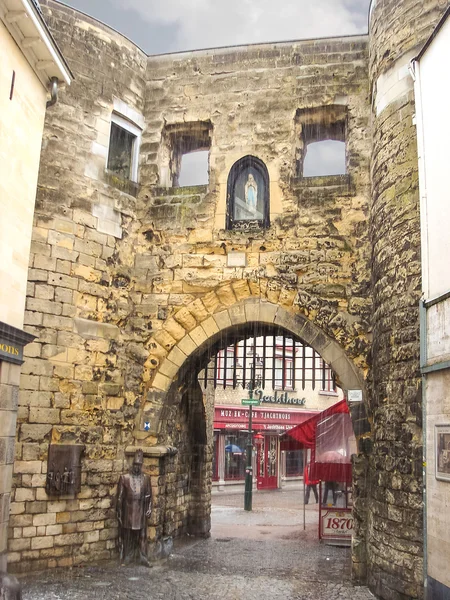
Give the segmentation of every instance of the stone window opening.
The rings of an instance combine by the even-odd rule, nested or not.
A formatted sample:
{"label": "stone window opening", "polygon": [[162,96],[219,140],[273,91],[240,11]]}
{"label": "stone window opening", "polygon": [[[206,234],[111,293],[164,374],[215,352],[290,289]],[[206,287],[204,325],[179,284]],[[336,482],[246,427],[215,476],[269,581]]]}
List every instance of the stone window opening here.
{"label": "stone window opening", "polygon": [[163,187],[185,187],[203,185],[209,185],[209,156],[211,145],[211,132],[212,128],[210,122],[193,122],[166,126],[163,136],[163,142],[161,146],[160,169],[160,181]]}
{"label": "stone window opening", "polygon": [[297,153],[297,174],[302,177],[321,177],[343,175],[347,175],[347,157],[346,138],[347,122],[345,106],[330,106],[311,109],[298,112],[297,118],[298,130],[300,141]]}
{"label": "stone window opening", "polygon": [[107,171],[113,175],[123,180],[128,180],[137,183],[138,177],[139,154],[141,138],[141,129],[128,120],[116,113],[112,113],[111,118],[111,124],[107,163]]}

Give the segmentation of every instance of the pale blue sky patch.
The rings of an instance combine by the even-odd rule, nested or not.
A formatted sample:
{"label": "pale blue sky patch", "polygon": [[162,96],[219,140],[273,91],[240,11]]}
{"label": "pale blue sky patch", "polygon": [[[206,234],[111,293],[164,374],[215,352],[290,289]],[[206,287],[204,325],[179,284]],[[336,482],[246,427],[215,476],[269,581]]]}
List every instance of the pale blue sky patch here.
{"label": "pale blue sky patch", "polygon": [[302,39],[316,37],[339,36],[366,33],[369,0],[283,0],[279,3],[272,0],[163,0],[78,0],[65,0],[68,4],[99,19],[124,34],[150,54],[242,44]]}

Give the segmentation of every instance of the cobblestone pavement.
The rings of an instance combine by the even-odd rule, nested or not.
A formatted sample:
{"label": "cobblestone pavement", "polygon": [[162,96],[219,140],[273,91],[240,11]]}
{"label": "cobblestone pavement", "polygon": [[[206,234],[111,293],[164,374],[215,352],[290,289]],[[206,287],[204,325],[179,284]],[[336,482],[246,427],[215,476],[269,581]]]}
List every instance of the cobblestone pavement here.
{"label": "cobblestone pavement", "polygon": [[23,578],[24,600],[149,600],[244,600],[366,600],[373,597],[365,587],[352,587],[350,580],[350,549],[325,546],[317,541],[317,514],[315,506],[308,507],[306,531],[303,530],[303,516],[296,492],[274,492],[266,495],[255,493],[254,510],[249,514],[242,510],[240,497],[228,495],[213,498],[212,537],[206,540],[190,540],[176,546],[170,558],[148,569],[138,566],[125,567],[113,564],[47,572]]}

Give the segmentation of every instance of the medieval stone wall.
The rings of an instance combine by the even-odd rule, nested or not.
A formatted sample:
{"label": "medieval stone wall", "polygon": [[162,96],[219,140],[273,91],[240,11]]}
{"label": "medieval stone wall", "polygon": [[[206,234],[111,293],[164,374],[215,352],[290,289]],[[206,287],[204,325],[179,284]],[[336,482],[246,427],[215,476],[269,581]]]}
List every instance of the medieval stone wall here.
{"label": "medieval stone wall", "polygon": [[[25,328],[38,337],[27,349],[27,359],[22,369],[17,435],[13,501],[11,505],[9,553],[10,568],[22,570],[71,565],[92,557],[109,558],[116,548],[117,527],[113,507],[113,495],[118,476],[125,466],[124,451],[133,429],[133,398],[126,394],[122,372],[118,368],[117,340],[119,332],[116,322],[107,322],[104,316],[109,300],[109,266],[122,224],[126,227],[131,220],[134,198],[127,195],[124,210],[120,208],[124,195],[103,180],[113,98],[115,94],[137,112],[143,111],[146,56],[121,36],[96,27],[95,22],[85,18],[75,26],[75,11],[60,8],[57,21],[58,39],[76,73],[70,92],[62,93],[45,127],[29,270]],[[50,442],[86,444],[81,490],[77,498],[48,496],[45,491],[48,446]],[[50,25],[55,27],[56,23],[51,11],[47,11]]]}
{"label": "medieval stone wall", "polygon": [[[145,450],[145,467],[151,475],[156,505],[148,528],[151,540],[192,531],[207,534],[211,470],[209,434],[195,428],[209,410],[196,395],[180,391],[182,367],[194,373],[203,368],[208,343],[220,344],[220,332],[261,322],[293,332],[319,351],[339,376],[342,386],[363,387],[370,341],[370,292],[368,231],[370,130],[368,124],[367,38],[361,37],[254,46],[148,58],[119,33],[50,0],[42,3],[52,29],[77,78],[47,117],[30,262],[26,328],[38,338],[28,348],[22,374],[9,550],[10,567],[23,570],[68,565],[116,555],[117,524],[114,514],[115,483],[126,464],[127,446],[176,445],[179,454],[155,457]],[[234,162],[249,154],[265,162],[270,176],[270,227],[252,232],[226,231],[227,176]],[[322,123],[325,131],[335,117],[346,121],[347,175],[305,179],[298,170],[304,151],[300,135],[306,122]],[[138,189],[105,172],[112,112],[119,113],[143,129]],[[81,492],[75,497],[49,497],[45,491],[48,443],[84,443]],[[186,139],[196,150],[210,145],[209,185],[189,188],[172,187]],[[235,253],[240,255],[241,266],[232,266]]]}
{"label": "medieval stone wall", "polygon": [[413,122],[414,110],[413,83],[408,70],[409,62],[427,39],[447,2],[426,2],[378,0],[373,3],[370,27],[370,64],[374,142],[371,171],[373,200],[370,227],[373,250],[372,282],[374,303],[371,384],[371,412],[373,416],[373,452],[370,462],[369,491],[368,565],[369,583],[376,593],[385,598],[421,597],[423,590],[422,408],[419,363],[419,300],[421,292],[420,271],[420,232],[416,130]]}

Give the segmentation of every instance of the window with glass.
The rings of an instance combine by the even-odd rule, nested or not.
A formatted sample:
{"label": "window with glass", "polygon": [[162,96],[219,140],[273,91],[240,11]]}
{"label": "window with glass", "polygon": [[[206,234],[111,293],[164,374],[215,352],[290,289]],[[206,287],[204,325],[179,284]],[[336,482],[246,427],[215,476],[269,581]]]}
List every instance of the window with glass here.
{"label": "window with glass", "polygon": [[303,450],[296,450],[294,451],[286,451],[285,457],[286,461],[286,468],[285,475],[288,477],[294,477],[302,475],[303,467]]}
{"label": "window with glass", "polygon": [[233,384],[235,368],[235,361],[237,360],[235,348],[234,347],[230,347],[225,350],[218,351],[217,360],[217,381],[219,385],[224,383],[231,385]]}
{"label": "window with glass", "polygon": [[218,462],[219,440],[219,435],[221,435],[217,432],[214,432],[213,444],[213,448],[212,471],[212,475],[213,481],[217,481],[219,479],[218,468]]}
{"label": "window with glass", "polygon": [[136,182],[138,177],[138,165],[139,149],[141,130],[136,126],[119,115],[113,113],[111,119],[111,125],[107,165],[108,171],[123,180],[128,180]]}
{"label": "window with glass", "polygon": [[284,358],[279,357],[275,359],[275,389],[294,390],[293,371],[293,363],[292,358]]}
{"label": "window with glass", "polygon": [[236,480],[245,479],[246,455],[246,448],[248,440],[248,434],[244,432],[237,432],[235,433],[227,433],[225,440],[225,480]]}
{"label": "window with glass", "polygon": [[329,393],[334,394],[332,393],[337,393],[337,387],[335,377],[333,372],[329,366],[320,358],[321,364],[321,392]]}

